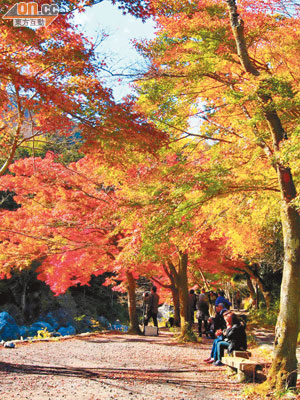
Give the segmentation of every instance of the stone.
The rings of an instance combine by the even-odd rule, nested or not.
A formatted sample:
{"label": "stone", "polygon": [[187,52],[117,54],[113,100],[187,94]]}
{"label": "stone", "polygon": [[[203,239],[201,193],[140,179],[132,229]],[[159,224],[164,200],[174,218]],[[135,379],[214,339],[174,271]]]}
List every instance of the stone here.
{"label": "stone", "polygon": [[15,348],[15,344],[12,342],[5,342],[4,345],[5,348]]}

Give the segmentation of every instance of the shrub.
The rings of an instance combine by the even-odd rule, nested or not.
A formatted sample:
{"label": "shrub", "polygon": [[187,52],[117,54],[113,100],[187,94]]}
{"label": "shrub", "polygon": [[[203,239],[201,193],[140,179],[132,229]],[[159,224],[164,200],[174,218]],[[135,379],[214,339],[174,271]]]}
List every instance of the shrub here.
{"label": "shrub", "polygon": [[47,339],[52,337],[52,333],[47,330],[47,328],[44,328],[38,331],[36,336],[34,336],[34,339]]}

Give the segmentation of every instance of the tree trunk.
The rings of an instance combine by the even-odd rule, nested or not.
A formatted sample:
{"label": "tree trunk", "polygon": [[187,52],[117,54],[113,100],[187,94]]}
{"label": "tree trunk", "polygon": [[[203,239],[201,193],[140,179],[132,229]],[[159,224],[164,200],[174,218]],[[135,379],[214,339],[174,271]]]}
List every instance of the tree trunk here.
{"label": "tree trunk", "polygon": [[205,276],[201,268],[198,266],[198,269],[201,275],[201,277],[204,283],[204,287],[205,286],[207,291],[211,290],[210,289],[209,285],[206,278],[205,277]]}
{"label": "tree trunk", "polygon": [[154,277],[150,278],[161,286],[167,289],[170,289],[172,293],[173,304],[174,310],[174,325],[176,326],[180,326],[180,303],[179,299],[178,280],[178,274],[174,265],[171,261],[172,260],[167,260],[167,262],[162,264],[164,270],[170,281],[170,284],[164,284],[160,282],[161,281]]}
{"label": "tree trunk", "polygon": [[169,259],[168,261],[169,273],[168,275],[170,279],[171,283],[171,288],[173,301],[174,311],[174,325],[176,326],[180,326],[181,321],[180,320],[180,308],[179,287],[179,276],[174,265],[173,264]]}
{"label": "tree trunk", "polygon": [[250,292],[250,297],[252,300],[252,304],[254,305],[256,301],[256,296],[254,287],[250,277],[247,273],[246,275],[247,285]]}
{"label": "tree trunk", "polygon": [[[259,288],[265,300],[267,310],[271,309],[270,308],[271,302],[271,293],[267,290],[263,281],[260,277],[257,272],[253,271],[253,269],[249,266],[246,265],[244,268],[247,274],[255,281]],[[253,266],[255,266],[258,268],[260,267],[257,264]],[[258,303],[258,298],[257,301]]]}
{"label": "tree trunk", "polygon": [[27,280],[24,279],[22,288],[21,299],[21,311],[24,318],[25,314],[27,306],[26,298],[27,292]]}
{"label": "tree trunk", "polygon": [[141,332],[139,326],[136,307],[136,292],[135,294],[136,287],[136,283],[134,278],[131,272],[127,271],[126,274],[127,282],[128,300],[129,320],[130,320],[129,331],[131,333],[137,334],[141,334]]}
{"label": "tree trunk", "polygon": [[276,326],[274,357],[272,365],[268,375],[268,381],[270,386],[279,390],[286,387],[292,387],[296,386],[297,376],[297,361],[296,356],[297,340],[299,328],[300,276],[300,220],[299,215],[294,208],[285,203],[283,207],[282,216],[285,255],[284,262],[283,277],[281,287],[280,306],[280,310]]}
{"label": "tree trunk", "polygon": [[[297,211],[291,202],[296,196],[296,191],[291,172],[289,168],[281,164],[279,160],[271,159],[272,165],[276,168],[282,200],[281,219],[283,228],[284,250],[284,261],[283,276],[281,288],[281,295],[280,310],[276,326],[274,358],[268,376],[268,384],[271,389],[281,390],[287,387],[292,387],[296,386],[297,376],[297,363],[296,354],[297,340],[299,325],[299,314],[300,292],[299,288],[300,278],[300,218]],[[244,35],[244,24],[237,11],[236,0],[226,0],[228,7],[230,18],[231,27],[235,38],[236,45],[241,64],[245,71],[255,76],[259,76],[260,73],[251,61],[248,52]],[[263,90],[256,92],[260,99],[262,110],[273,141],[273,148],[275,156],[279,150],[281,142],[286,139],[286,134],[283,128],[281,121],[273,104],[271,96]],[[268,87],[268,81],[262,80],[262,87]]]}
{"label": "tree trunk", "polygon": [[179,293],[178,288],[174,287],[171,288],[172,294],[173,303],[174,309],[174,326],[180,326],[180,306]]}
{"label": "tree trunk", "polygon": [[180,312],[181,332],[181,336],[184,337],[189,334],[191,330],[191,326],[189,309],[188,286],[187,270],[188,262],[188,257],[187,253],[179,252],[179,261],[178,284],[179,291],[180,307]]}
{"label": "tree trunk", "polygon": [[9,154],[6,160],[0,169],[0,176],[3,176],[6,172],[13,161],[20,141],[21,131],[23,123],[24,117],[21,104],[19,95],[19,91],[15,85],[16,101],[16,102],[18,113],[17,125],[15,129],[15,133],[12,134],[13,140],[13,142],[9,151]]}
{"label": "tree trunk", "polygon": [[259,301],[260,301],[259,297],[259,293],[258,284],[256,283],[255,291],[256,293],[256,308],[258,311],[259,307]]}

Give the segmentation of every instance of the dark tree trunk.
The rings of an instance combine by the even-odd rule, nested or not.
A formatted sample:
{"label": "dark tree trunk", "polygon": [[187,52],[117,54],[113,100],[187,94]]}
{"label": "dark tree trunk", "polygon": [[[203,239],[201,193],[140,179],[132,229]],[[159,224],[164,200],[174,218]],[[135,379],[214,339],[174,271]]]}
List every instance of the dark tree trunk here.
{"label": "dark tree trunk", "polygon": [[[281,219],[283,228],[284,248],[284,263],[282,284],[281,287],[280,310],[276,326],[276,331],[274,357],[268,376],[268,382],[271,389],[281,390],[287,387],[292,387],[296,386],[297,376],[297,365],[296,352],[298,331],[299,327],[300,281],[300,218],[297,211],[291,202],[296,196],[296,191],[291,172],[289,168],[283,165],[277,159],[272,159],[271,162],[276,169],[281,195]],[[231,27],[234,35],[238,54],[241,64],[245,71],[255,76],[259,76],[260,73],[251,61],[248,52],[244,35],[244,24],[238,14],[235,0],[226,0],[228,7],[230,18]],[[262,90],[257,93],[260,99],[261,104],[257,105],[261,107],[273,141],[273,150],[275,155],[280,147],[280,143],[286,139],[286,135],[279,117],[276,110],[272,105],[272,98],[263,90],[263,86],[268,87],[268,81],[262,80]]]}
{"label": "dark tree trunk", "polygon": [[172,262],[168,259],[167,263],[163,263],[163,268],[170,281],[170,284],[164,284],[154,277],[152,277],[152,280],[159,284],[161,286],[167,289],[171,289],[174,311],[174,325],[176,326],[180,326],[180,303],[179,299],[178,280],[178,274],[175,267]]}
{"label": "dark tree trunk", "polygon": [[168,261],[169,271],[169,277],[171,281],[171,288],[173,301],[174,311],[174,325],[176,326],[180,326],[181,321],[180,320],[180,308],[179,287],[179,277],[178,272],[177,272],[175,267],[171,261]]}
{"label": "dark tree trunk", "polygon": [[179,292],[180,306],[180,311],[181,333],[182,337],[186,336],[191,330],[190,316],[189,309],[188,286],[187,270],[188,262],[188,257],[187,253],[179,252],[179,260],[178,283]]}
{"label": "dark tree trunk", "polygon": [[171,287],[172,295],[174,310],[174,325],[176,326],[180,326],[180,308],[179,293],[178,289],[176,287],[172,288]]}
{"label": "dark tree trunk", "polygon": [[[270,307],[272,298],[271,297],[271,293],[266,289],[264,281],[261,279],[256,270],[257,269],[259,268],[259,265],[254,265],[255,269],[255,270],[249,266],[245,266],[244,268],[247,274],[254,280],[261,292],[265,300],[267,310],[268,309],[269,311]],[[258,295],[256,295],[256,300],[258,303],[258,298],[257,300]]]}
{"label": "dark tree trunk", "polygon": [[250,297],[252,301],[253,306],[254,305],[256,300],[256,295],[254,287],[250,277],[247,273],[246,275],[246,279],[248,288],[250,293]]}
{"label": "dark tree trunk", "polygon": [[130,322],[129,331],[130,333],[139,334],[141,333],[139,326],[137,313],[136,304],[136,292],[135,294],[136,287],[136,283],[134,278],[131,272],[127,271],[126,274],[127,282],[128,302],[129,318]]}

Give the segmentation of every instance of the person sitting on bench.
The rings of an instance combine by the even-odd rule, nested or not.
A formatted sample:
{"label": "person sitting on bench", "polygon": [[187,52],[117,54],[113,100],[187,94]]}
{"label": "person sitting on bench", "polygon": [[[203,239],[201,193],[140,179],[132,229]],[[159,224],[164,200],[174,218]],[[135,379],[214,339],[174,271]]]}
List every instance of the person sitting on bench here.
{"label": "person sitting on bench", "polygon": [[224,318],[224,313],[228,311],[222,302],[215,307],[216,311],[216,313],[215,317],[210,317],[208,321],[208,327],[207,332],[208,336],[212,338],[216,338],[220,337],[220,334],[216,334],[217,331],[221,330],[221,332],[226,328],[226,324]]}
{"label": "person sitting on bench", "polygon": [[226,328],[222,334],[222,340],[215,339],[213,357],[207,362],[212,363],[214,359],[214,365],[219,366],[223,365],[221,361],[224,354],[224,350],[227,348],[228,354],[235,350],[247,350],[247,339],[244,325],[239,319],[236,314],[230,311],[224,312],[224,317],[226,324]]}

